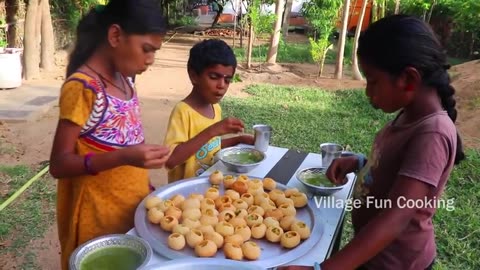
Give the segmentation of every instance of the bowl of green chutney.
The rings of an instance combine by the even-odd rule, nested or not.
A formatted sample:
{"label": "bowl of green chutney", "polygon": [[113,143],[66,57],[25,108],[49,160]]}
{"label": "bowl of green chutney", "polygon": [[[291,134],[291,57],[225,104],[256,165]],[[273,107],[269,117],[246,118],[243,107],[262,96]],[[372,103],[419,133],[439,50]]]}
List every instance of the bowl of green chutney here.
{"label": "bowl of green chutney", "polygon": [[76,249],[75,250],[70,257],[69,266],[69,270],[134,270],[147,265],[151,258],[152,254],[152,250],[149,244],[141,238],[135,236],[123,234],[112,234],[99,237],[91,240],[83,244]]}
{"label": "bowl of green chutney", "polygon": [[304,168],[297,172],[296,177],[311,193],[318,195],[328,196],[333,194],[343,189],[346,184],[348,181],[347,177],[344,181],[343,184],[337,185],[333,183],[327,178],[326,173],[327,168],[321,167],[312,167],[310,168]]}

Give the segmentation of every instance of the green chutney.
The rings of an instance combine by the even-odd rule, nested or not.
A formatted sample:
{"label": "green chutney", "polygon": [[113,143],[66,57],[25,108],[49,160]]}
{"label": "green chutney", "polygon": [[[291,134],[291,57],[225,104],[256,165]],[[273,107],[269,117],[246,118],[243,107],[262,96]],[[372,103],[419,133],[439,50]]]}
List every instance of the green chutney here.
{"label": "green chutney", "polygon": [[311,174],[313,175],[309,175],[305,180],[305,182],[307,182],[309,184],[321,187],[332,187],[336,186],[329,180],[325,174]]}
{"label": "green chutney", "polygon": [[136,270],[142,263],[142,257],[139,253],[132,249],[127,247],[107,247],[98,250],[86,256],[82,261],[80,265],[80,270]]}
{"label": "green chutney", "polygon": [[247,152],[244,152],[240,153],[229,155],[225,157],[225,160],[232,163],[243,164],[251,164],[259,162],[261,158],[253,153]]}

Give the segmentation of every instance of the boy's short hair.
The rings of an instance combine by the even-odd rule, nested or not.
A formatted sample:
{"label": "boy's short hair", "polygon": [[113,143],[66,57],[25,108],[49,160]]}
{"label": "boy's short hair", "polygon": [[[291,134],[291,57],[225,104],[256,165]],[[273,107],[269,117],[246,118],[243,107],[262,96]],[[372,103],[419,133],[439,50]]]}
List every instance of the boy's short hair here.
{"label": "boy's short hair", "polygon": [[236,70],[237,63],[236,58],[233,51],[229,45],[222,40],[218,39],[206,39],[196,44],[190,49],[190,53],[187,66],[189,70],[191,70],[198,74],[202,73],[205,69],[211,66],[219,64],[225,66],[231,66]]}

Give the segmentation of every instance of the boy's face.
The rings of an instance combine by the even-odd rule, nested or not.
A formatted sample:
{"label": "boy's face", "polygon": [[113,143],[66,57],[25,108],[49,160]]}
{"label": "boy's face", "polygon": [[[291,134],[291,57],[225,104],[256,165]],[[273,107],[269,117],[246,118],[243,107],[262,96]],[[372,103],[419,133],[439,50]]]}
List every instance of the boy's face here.
{"label": "boy's face", "polygon": [[197,74],[193,71],[188,71],[193,84],[205,100],[211,104],[215,104],[219,102],[227,92],[230,83],[234,75],[235,70],[233,66],[226,66],[218,64],[209,67],[199,74]]}

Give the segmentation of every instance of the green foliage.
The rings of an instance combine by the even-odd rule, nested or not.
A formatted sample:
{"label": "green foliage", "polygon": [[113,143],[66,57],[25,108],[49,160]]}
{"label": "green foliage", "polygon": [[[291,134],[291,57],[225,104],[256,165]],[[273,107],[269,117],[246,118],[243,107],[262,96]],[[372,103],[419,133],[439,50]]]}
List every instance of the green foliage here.
{"label": "green foliage", "polygon": [[318,35],[318,38],[314,39],[310,38],[311,52],[312,57],[319,65],[323,65],[325,52],[330,43],[329,39],[330,35],[334,29],[339,13],[339,11],[342,5],[342,0],[312,0],[303,4],[302,12],[307,20]]}
{"label": "green foliage", "polygon": [[[254,29],[255,35],[264,34],[271,34],[273,31],[273,25],[275,21],[276,16],[272,13],[262,13],[262,5],[267,4],[267,1],[256,0],[249,1],[247,17],[246,15],[243,20],[251,20]],[[247,25],[245,21],[245,25]]]}
{"label": "green foliage", "polygon": [[8,45],[6,37],[6,32],[4,28],[1,27],[6,24],[6,21],[4,17],[0,17],[0,48],[4,48]]}
{"label": "green foliage", "polygon": [[170,25],[181,26],[195,26],[198,24],[192,16],[181,16],[177,18],[169,18],[169,23]]}
{"label": "green foliage", "polygon": [[[279,63],[318,63],[314,59],[314,55],[312,55],[311,44],[307,43],[298,43],[286,42],[281,38],[279,45],[277,59]],[[266,43],[265,45],[255,46],[252,52],[252,60],[255,62],[259,62],[264,61],[268,53],[268,46]],[[351,57],[353,49],[353,40],[347,39],[345,47],[344,65],[351,65],[352,61]],[[239,61],[245,61],[246,57],[246,48],[234,48],[235,55]],[[325,63],[330,64],[335,64],[336,58],[336,51],[331,50],[326,53]]]}
{"label": "green foliage", "polygon": [[66,20],[69,29],[74,32],[78,23],[82,16],[89,12],[91,8],[98,4],[103,4],[107,1],[99,0],[51,0],[50,5],[51,3],[51,8],[53,17],[58,19],[62,19]]}
{"label": "green foliage", "polygon": [[[279,45],[277,56],[277,61],[280,63],[314,63],[310,54],[310,48],[309,44],[305,43],[294,43],[284,42],[281,38]],[[253,47],[252,56],[252,60],[256,62],[261,62],[265,60],[268,53],[268,44]],[[239,61],[244,61],[246,58],[246,48],[234,48],[235,55]]]}

